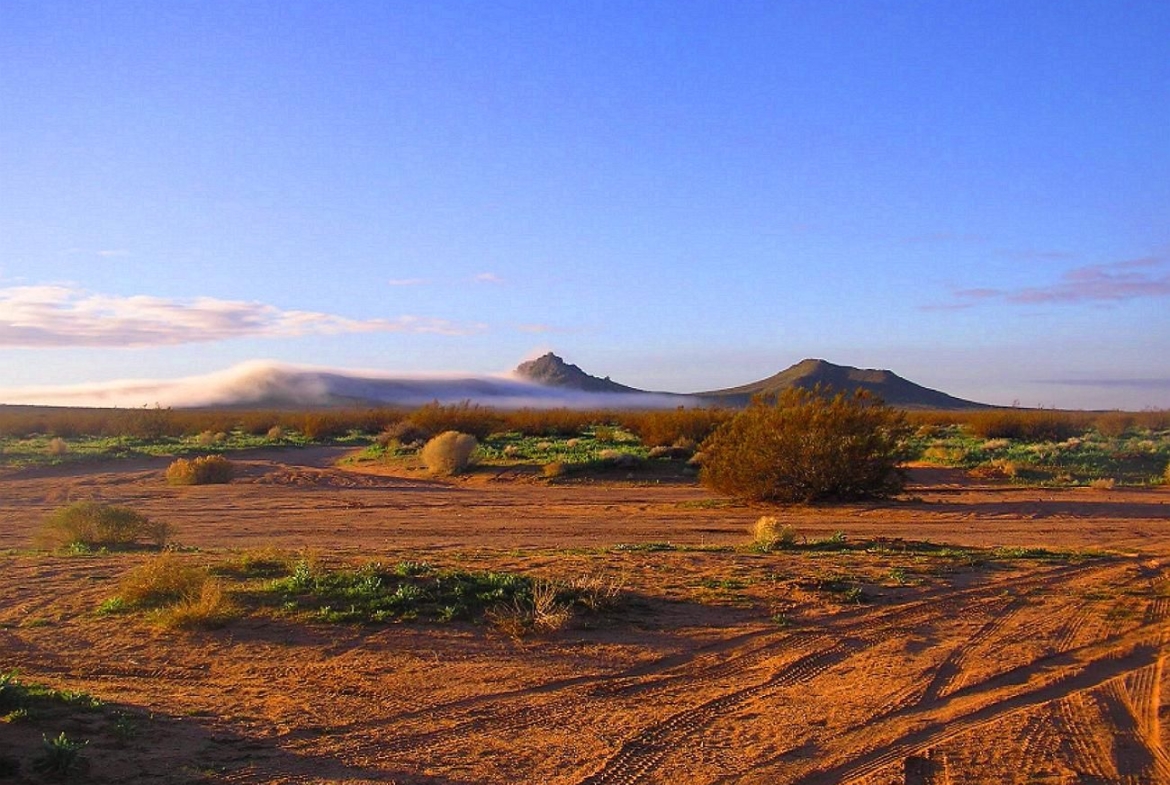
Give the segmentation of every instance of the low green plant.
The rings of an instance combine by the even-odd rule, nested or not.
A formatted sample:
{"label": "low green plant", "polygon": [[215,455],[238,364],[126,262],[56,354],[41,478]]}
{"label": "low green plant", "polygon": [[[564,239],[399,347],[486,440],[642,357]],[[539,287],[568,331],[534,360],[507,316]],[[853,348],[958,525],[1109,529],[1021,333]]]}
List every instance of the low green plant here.
{"label": "low green plant", "polygon": [[26,694],[24,688],[16,678],[17,672],[13,670],[0,675],[0,712],[9,712],[22,707]]}
{"label": "low green plant", "polygon": [[83,546],[83,552],[100,548],[124,548],[145,543],[158,547],[164,546],[171,535],[171,528],[166,523],[152,521],[145,516],[127,507],[109,505],[93,501],[74,502],[51,513],[43,523],[37,538],[39,544],[53,548],[66,548]]}
{"label": "low green plant", "polygon": [[39,683],[24,683],[17,678],[17,672],[13,670],[0,675],[0,710],[9,718],[16,716],[28,716],[30,710],[49,705],[64,705],[85,710],[94,710],[103,705],[101,701],[85,692],[55,689]]}
{"label": "low green plant", "polygon": [[132,715],[125,712],[117,712],[114,716],[114,722],[111,730],[116,739],[123,744],[127,743],[140,735],[141,730],[137,719]]}
{"label": "low green plant", "polygon": [[68,738],[63,730],[58,736],[51,738],[44,736],[41,754],[34,762],[33,766],[34,770],[43,775],[60,776],[67,776],[76,772],[81,766],[83,762],[81,752],[88,744],[87,740],[75,741]]}
{"label": "low green plant", "polygon": [[411,620],[446,622],[457,620],[486,621],[516,633],[552,630],[565,622],[575,607],[594,612],[612,607],[621,588],[602,583],[554,583],[507,572],[440,569],[423,562],[404,561],[391,566],[375,562],[352,568],[318,568],[305,563],[298,564],[291,575],[271,582],[264,593],[275,596],[275,604],[288,613],[307,614],[326,622],[381,623]]}

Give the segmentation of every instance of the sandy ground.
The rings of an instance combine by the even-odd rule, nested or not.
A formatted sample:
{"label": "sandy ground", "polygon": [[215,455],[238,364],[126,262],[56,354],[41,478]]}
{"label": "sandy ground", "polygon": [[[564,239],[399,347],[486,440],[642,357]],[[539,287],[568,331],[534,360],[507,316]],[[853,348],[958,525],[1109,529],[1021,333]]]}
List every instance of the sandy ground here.
{"label": "sandy ground", "polygon": [[[84,778],[92,782],[709,783],[1170,783],[1164,668],[1170,607],[1170,491],[1037,489],[972,479],[957,471],[915,468],[906,497],[889,503],[778,510],[730,503],[687,483],[587,482],[551,486],[513,475],[487,473],[453,483],[377,470],[336,468],[337,449],[251,453],[231,485],[173,488],[163,481],[166,460],[12,472],[0,478],[0,569],[0,673],[18,667],[22,679],[89,693],[107,702],[107,711],[61,719],[61,729],[90,741]],[[248,548],[305,549],[331,560],[421,558],[462,567],[512,569],[555,578],[589,574],[621,582],[629,599],[616,613],[551,634],[514,640],[481,625],[411,623],[366,627],[309,623],[275,615],[247,616],[215,631],[179,632],[153,626],[141,616],[99,616],[93,612],[143,554],[67,557],[27,550],[46,513],[81,498],[124,504],[174,525],[191,561],[210,564]],[[749,524],[763,513],[776,514],[811,539],[842,530],[851,542],[880,537],[896,540],[882,551],[760,553],[712,546],[743,546]],[[1107,552],[1107,557],[977,562],[898,550],[897,538],[974,546],[1027,546]],[[47,728],[34,722],[0,723],[0,751],[25,762],[13,782],[39,782],[26,765]],[[848,603],[817,587],[828,579],[846,579],[864,589],[868,602]],[[124,712],[138,729],[129,739],[112,733],[110,712]],[[668,542],[679,547],[662,550],[616,546]]]}

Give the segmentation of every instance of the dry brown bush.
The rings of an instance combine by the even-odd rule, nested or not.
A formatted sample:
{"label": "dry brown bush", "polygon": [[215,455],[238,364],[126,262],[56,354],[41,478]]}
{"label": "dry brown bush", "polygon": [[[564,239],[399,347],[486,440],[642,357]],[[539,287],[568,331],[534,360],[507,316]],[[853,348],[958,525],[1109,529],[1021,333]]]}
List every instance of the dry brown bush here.
{"label": "dry brown bush", "polygon": [[207,578],[197,590],[183,595],[176,601],[162,609],[158,619],[164,626],[183,629],[202,628],[212,628],[221,626],[237,614],[237,610],[228,598],[220,581]]}
{"label": "dry brown bush", "polygon": [[560,599],[560,587],[554,582],[538,580],[533,582],[530,597],[518,597],[510,604],[503,604],[489,610],[486,615],[489,622],[495,629],[513,638],[518,639],[534,633],[550,633],[563,629],[572,618],[572,608]]}
{"label": "dry brown bush", "polygon": [[970,431],[983,439],[1005,438],[1027,442],[1050,441],[1061,441],[1082,434],[1091,426],[1092,416],[1085,413],[1062,412],[1053,410],[994,409],[972,413],[966,417],[964,425]]}
{"label": "dry brown bush", "polygon": [[428,441],[434,434],[408,418],[392,424],[388,426],[377,435],[376,441],[379,445],[385,447],[395,442],[405,445]]}
{"label": "dry brown bush", "polygon": [[1108,437],[1121,437],[1137,424],[1137,418],[1132,414],[1121,412],[1108,412],[1097,417],[1094,422],[1095,429],[1102,435]]}
{"label": "dry brown bush", "polygon": [[527,436],[569,437],[582,435],[595,424],[612,422],[615,416],[611,413],[596,411],[561,409],[525,409],[502,413],[504,428],[509,431],[515,431]]}
{"label": "dry brown bush", "polygon": [[220,455],[210,455],[197,457],[193,459],[177,459],[166,470],[166,475],[167,482],[173,485],[188,485],[221,484],[230,482],[234,474],[234,466],[232,462]]}
{"label": "dry brown bush", "polygon": [[474,435],[453,431],[447,431],[429,440],[420,452],[420,457],[425,467],[433,473],[439,475],[451,475],[463,472],[471,465],[474,453],[479,443]]}
{"label": "dry brown bush", "polygon": [[717,408],[679,408],[673,410],[626,413],[621,418],[622,425],[637,435],[647,447],[675,445],[684,440],[693,444],[700,443],[709,437],[719,426],[728,421],[736,414],[733,410]]}
{"label": "dry brown bush", "polygon": [[499,432],[504,424],[503,416],[494,410],[468,401],[459,404],[447,405],[432,403],[415,410],[409,416],[409,421],[429,434],[440,434],[447,431],[455,431],[474,436],[478,439],[484,439],[493,433]]}
{"label": "dry brown bush", "polygon": [[797,536],[796,531],[792,526],[782,523],[778,517],[765,515],[757,519],[751,527],[752,544],[762,550],[770,551],[790,548],[795,545]]}
{"label": "dry brown bush", "polygon": [[158,607],[179,602],[186,598],[199,596],[209,578],[207,569],[187,564],[177,554],[165,552],[142,563],[128,572],[119,582],[119,596],[126,604],[136,607]]}

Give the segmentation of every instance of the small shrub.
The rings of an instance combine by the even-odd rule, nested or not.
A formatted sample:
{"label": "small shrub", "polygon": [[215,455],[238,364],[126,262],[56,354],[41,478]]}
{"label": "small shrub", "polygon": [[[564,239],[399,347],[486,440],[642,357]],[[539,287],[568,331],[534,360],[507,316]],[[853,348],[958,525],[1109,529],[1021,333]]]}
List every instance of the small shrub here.
{"label": "small shrub", "polygon": [[471,466],[473,454],[478,446],[478,442],[475,436],[454,431],[446,431],[428,441],[421,451],[420,456],[424,466],[434,474],[446,476],[461,473]]}
{"label": "small shrub", "polygon": [[616,427],[607,425],[599,425],[594,427],[593,432],[593,437],[596,442],[601,443],[615,443],[620,441],[620,432]]}
{"label": "small shrub", "polygon": [[969,459],[969,451],[963,446],[950,446],[943,443],[939,443],[926,447],[921,456],[922,460],[933,465],[956,466],[964,464]]}
{"label": "small shrub", "polygon": [[572,618],[572,607],[561,599],[559,586],[548,581],[533,581],[530,593],[516,594],[511,604],[501,604],[489,610],[485,616],[495,629],[517,639],[533,633],[551,633],[564,628]]}
{"label": "small shrub", "polygon": [[151,521],[145,516],[129,508],[104,504],[92,501],[74,503],[55,511],[46,520],[37,539],[39,544],[52,548],[83,546],[78,550],[90,550],[98,548],[123,548],[144,542],[160,547],[165,545],[171,534],[169,524]]}
{"label": "small shrub", "polygon": [[1133,414],[1122,412],[1109,412],[1098,416],[1094,422],[1094,427],[1099,434],[1108,437],[1122,437],[1137,425],[1137,417]]}
{"label": "small shrub", "polygon": [[26,695],[26,690],[16,678],[17,672],[15,670],[0,674],[0,714],[22,708]]}
{"label": "small shrub", "polygon": [[564,476],[567,472],[566,465],[560,461],[552,461],[542,466],[542,476],[546,479],[556,479]]}
{"label": "small shrub", "polygon": [[53,457],[59,457],[69,453],[69,447],[67,443],[63,438],[55,437],[49,441],[46,447],[46,454]]}
{"label": "small shrub", "polygon": [[485,439],[493,433],[499,432],[504,424],[504,419],[500,414],[489,408],[469,401],[465,401],[458,404],[446,405],[434,403],[418,408],[410,414],[409,421],[419,428],[427,432],[427,438],[431,435],[453,430],[462,433],[472,435],[481,440]]}
{"label": "small shrub", "polygon": [[888,407],[861,390],[850,396],[841,393],[830,397],[826,390],[791,388],[773,402],[758,399],[715,432],[703,445],[702,483],[718,492],[750,500],[790,503],[887,497],[901,491],[906,477],[899,466],[903,456],[902,442],[909,430],[904,414]]}
{"label": "small shrub", "polygon": [[221,627],[235,614],[235,610],[228,601],[221,583],[216,580],[205,580],[197,593],[192,592],[185,594],[177,601],[165,608],[159,618],[165,626],[184,629]]}
{"label": "small shrub", "polygon": [[234,475],[234,464],[221,455],[210,455],[187,459],[177,459],[166,469],[166,476],[167,482],[173,485],[188,485],[221,484],[230,482]]}
{"label": "small shrub", "polygon": [[278,425],[273,425],[266,433],[266,439],[269,441],[281,441],[284,437],[284,431],[282,427]]}
{"label": "small shrub", "polygon": [[226,433],[215,433],[209,430],[207,430],[200,433],[197,437],[196,441],[200,446],[209,447],[221,443],[226,440]]}
{"label": "small shrub", "polygon": [[1090,481],[1089,487],[1095,490],[1111,490],[1115,487],[1116,481],[1114,478],[1098,478]]}
{"label": "small shrub", "polygon": [[791,526],[783,523],[777,518],[773,516],[761,516],[751,527],[753,543],[757,548],[766,551],[791,548],[795,546],[797,537],[796,530]]}
{"label": "small shrub", "polygon": [[1010,479],[1015,479],[1023,476],[1024,473],[1021,466],[1017,462],[1004,458],[996,458],[989,465],[990,469],[996,473]]}
{"label": "small shrub", "polygon": [[379,446],[386,447],[395,442],[403,445],[407,445],[426,441],[432,437],[432,432],[419,425],[411,420],[407,419],[390,425],[380,432],[376,438],[376,442]]}
{"label": "small shrub", "polygon": [[631,470],[639,468],[642,464],[642,460],[638,455],[613,449],[605,449],[598,452],[598,459],[602,465],[608,468],[623,470]]}
{"label": "small shrub", "polygon": [[128,572],[119,583],[119,598],[129,607],[158,607],[179,602],[192,597],[200,596],[209,577],[207,569],[185,564],[175,553],[163,553],[142,563]]}
{"label": "small shrub", "polygon": [[34,770],[43,775],[68,776],[78,770],[83,762],[81,751],[87,745],[89,741],[74,741],[69,739],[65,733],[61,732],[58,736],[52,739],[43,736],[43,746],[41,755],[35,761],[33,765]]}
{"label": "small shrub", "polygon": [[625,588],[624,580],[593,574],[580,576],[570,581],[566,588],[574,597],[575,603],[594,613],[598,613],[615,608],[619,603]]}

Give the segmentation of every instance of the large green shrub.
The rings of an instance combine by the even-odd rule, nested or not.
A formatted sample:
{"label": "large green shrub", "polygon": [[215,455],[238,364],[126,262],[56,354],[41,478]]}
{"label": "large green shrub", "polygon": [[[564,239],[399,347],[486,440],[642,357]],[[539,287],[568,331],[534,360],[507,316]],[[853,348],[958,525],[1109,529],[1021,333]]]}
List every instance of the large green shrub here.
{"label": "large green shrub", "polygon": [[750,500],[789,503],[886,497],[901,491],[905,477],[899,466],[903,457],[902,441],[910,432],[903,413],[890,408],[860,389],[852,395],[831,395],[825,390],[792,388],[774,400],[757,400],[721,427],[702,445],[702,482],[715,491]]}

